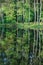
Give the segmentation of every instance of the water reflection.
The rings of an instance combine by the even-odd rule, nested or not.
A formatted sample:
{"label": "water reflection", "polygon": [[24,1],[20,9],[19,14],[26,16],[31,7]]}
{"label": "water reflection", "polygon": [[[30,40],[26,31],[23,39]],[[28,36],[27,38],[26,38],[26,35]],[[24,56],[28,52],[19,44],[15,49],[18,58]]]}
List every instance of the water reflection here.
{"label": "water reflection", "polygon": [[[14,47],[13,45],[13,46],[6,49],[8,50],[9,52],[11,52],[9,53],[9,60],[7,55],[4,50],[4,52],[0,52],[0,57],[2,59],[2,61],[0,61],[2,63],[5,65],[9,64],[10,65],[13,62],[11,60],[13,59],[13,61],[16,59],[17,62],[18,64],[18,65],[20,65],[21,62],[23,63],[26,62],[27,64],[32,65],[33,64],[33,65],[39,65],[39,62],[41,62],[42,63],[42,60],[43,58],[42,57],[43,55],[42,54],[43,53],[43,31],[40,31],[40,30],[30,30],[29,28],[28,30],[23,30],[23,29],[22,30],[21,29],[18,30],[18,37],[16,37],[17,39],[16,39],[16,46]],[[8,38],[8,40],[11,40]],[[12,43],[12,45],[15,43]],[[15,50],[14,50],[15,47]],[[12,53],[10,54],[10,53]],[[15,57],[13,58],[13,57]]]}
{"label": "water reflection", "polygon": [[[30,45],[29,50],[30,48],[29,52],[30,64],[32,64],[36,63],[36,65],[40,63],[38,62],[41,62],[41,56],[42,58],[41,54],[43,51],[42,50],[42,46],[43,40],[42,42],[43,38],[42,39],[43,35],[43,31],[37,30],[30,30],[30,43],[29,47]],[[36,62],[35,63],[35,61],[36,61]]]}

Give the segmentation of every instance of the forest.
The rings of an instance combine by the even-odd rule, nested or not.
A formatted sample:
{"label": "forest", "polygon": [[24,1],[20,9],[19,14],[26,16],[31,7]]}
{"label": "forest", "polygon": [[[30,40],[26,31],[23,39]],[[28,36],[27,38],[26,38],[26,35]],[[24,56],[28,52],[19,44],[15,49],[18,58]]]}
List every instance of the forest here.
{"label": "forest", "polygon": [[43,65],[43,0],[0,0],[0,65]]}

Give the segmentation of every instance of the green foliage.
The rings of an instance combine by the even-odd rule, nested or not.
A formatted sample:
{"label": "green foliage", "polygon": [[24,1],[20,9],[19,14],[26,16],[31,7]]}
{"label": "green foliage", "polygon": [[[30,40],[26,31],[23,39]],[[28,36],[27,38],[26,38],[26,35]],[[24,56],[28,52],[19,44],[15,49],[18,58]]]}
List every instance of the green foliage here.
{"label": "green foliage", "polygon": [[[42,23],[36,24],[38,23],[33,23],[34,19],[34,14],[33,7],[34,3],[33,5],[33,0],[31,0],[30,4],[28,0],[24,0],[24,4],[23,5],[23,0],[17,0],[19,1],[15,0],[0,0],[1,3],[0,4],[1,5],[0,8],[0,65],[23,65],[29,65],[30,61],[29,58],[30,60],[30,52],[34,51],[33,50],[33,46],[35,43],[34,42],[34,37],[33,39],[34,35],[34,29],[36,31],[35,34],[37,38],[37,30],[39,31],[40,37],[40,39],[42,43],[41,42],[41,47],[42,47],[40,55],[41,56],[41,60],[43,63],[42,58],[43,60],[43,49],[42,51],[43,47],[43,32],[42,31],[40,32],[39,30],[43,30],[43,24]],[[33,59],[35,63],[35,65],[39,65],[38,64],[40,60],[37,59],[38,56],[39,58],[39,53],[37,52],[36,58],[34,59]],[[7,58],[7,62],[5,62],[5,64],[4,63],[3,59],[4,61],[4,58]],[[5,55],[3,57],[2,51]],[[42,20],[43,15],[42,16],[40,19]],[[37,48],[38,50],[37,51],[39,50],[38,45]],[[35,42],[37,42],[37,40],[36,38]],[[42,14],[43,14],[43,10],[41,13]],[[30,14],[30,18],[29,20],[29,16]],[[33,52],[32,54],[34,55]],[[30,5],[31,3],[31,7]],[[38,42],[39,44],[39,41]]]}

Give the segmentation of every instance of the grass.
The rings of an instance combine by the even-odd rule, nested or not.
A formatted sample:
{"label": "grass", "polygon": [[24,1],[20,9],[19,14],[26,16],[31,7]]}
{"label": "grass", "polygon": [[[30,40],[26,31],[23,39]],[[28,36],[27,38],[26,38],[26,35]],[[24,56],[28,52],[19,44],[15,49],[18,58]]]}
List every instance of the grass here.
{"label": "grass", "polygon": [[41,30],[43,30],[43,23],[42,22],[38,23],[34,23],[32,22],[30,23],[18,23],[14,24],[16,23],[11,24],[13,23],[5,24],[0,24],[0,28],[3,27],[10,28],[14,27],[15,29],[15,24],[17,28],[22,29],[26,29],[24,30],[30,29]]}
{"label": "grass", "polygon": [[29,29],[34,29],[39,30],[43,30],[43,23],[42,22],[38,23],[34,23],[30,22],[32,23],[19,23],[17,24],[18,28],[22,29],[26,29],[24,30]]}

